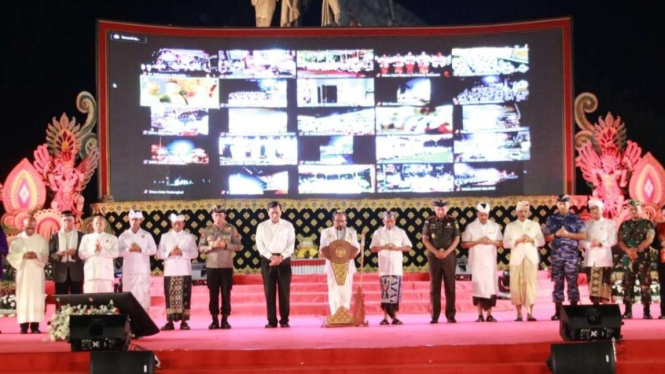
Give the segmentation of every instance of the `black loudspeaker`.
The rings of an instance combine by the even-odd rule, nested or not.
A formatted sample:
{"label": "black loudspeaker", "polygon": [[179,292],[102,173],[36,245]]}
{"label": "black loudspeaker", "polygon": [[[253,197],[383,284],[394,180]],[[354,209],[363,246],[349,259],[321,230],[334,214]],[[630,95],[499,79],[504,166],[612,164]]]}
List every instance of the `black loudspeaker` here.
{"label": "black loudspeaker", "polygon": [[577,306],[563,306],[560,322],[560,335],[566,341],[590,341],[609,340],[613,339],[617,340],[621,340],[621,328],[622,324],[621,313],[618,305],[581,305]]}
{"label": "black loudspeaker", "polygon": [[126,350],[130,342],[130,326],[127,314],[119,314],[117,315],[72,315],[69,322],[70,332],[70,342],[72,351],[105,351]]}
{"label": "black loudspeaker", "polygon": [[92,352],[90,358],[90,374],[153,374],[155,366],[155,357],[152,351],[128,351],[124,352]]}
{"label": "black loudspeaker", "polygon": [[553,344],[551,347],[551,356],[547,362],[549,369],[555,374],[614,374],[616,370],[616,362],[614,342],[610,341],[592,342],[561,344]]}

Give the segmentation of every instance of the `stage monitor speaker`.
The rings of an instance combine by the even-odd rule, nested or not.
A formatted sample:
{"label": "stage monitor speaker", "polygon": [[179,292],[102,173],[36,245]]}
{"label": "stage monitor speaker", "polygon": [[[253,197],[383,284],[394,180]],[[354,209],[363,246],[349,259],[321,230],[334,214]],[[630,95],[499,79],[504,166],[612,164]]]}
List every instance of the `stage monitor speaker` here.
{"label": "stage monitor speaker", "polygon": [[105,351],[126,350],[129,346],[131,333],[127,314],[119,314],[117,315],[71,315],[69,323],[70,331],[70,342],[72,351]]}
{"label": "stage monitor speaker", "polygon": [[551,345],[551,356],[546,363],[553,374],[614,374],[616,370],[616,359],[614,341],[604,341],[602,342],[591,342],[555,344]]}
{"label": "stage monitor speaker", "polygon": [[591,305],[563,306],[560,322],[560,335],[566,341],[580,341],[621,340],[621,327],[623,323],[621,317],[621,313],[618,305]]}
{"label": "stage monitor speaker", "polygon": [[120,373],[127,374],[153,374],[155,366],[155,357],[153,351],[126,351],[124,352],[92,352],[90,358],[90,374],[116,374]]}
{"label": "stage monitor speaker", "polygon": [[83,305],[95,306],[96,307],[108,305],[112,302],[118,308],[120,312],[128,315],[131,328],[131,333],[136,337],[148,336],[156,334],[160,331],[151,318],[130,292],[122,293],[101,293],[73,295],[53,295],[58,305],[70,305],[74,306]]}

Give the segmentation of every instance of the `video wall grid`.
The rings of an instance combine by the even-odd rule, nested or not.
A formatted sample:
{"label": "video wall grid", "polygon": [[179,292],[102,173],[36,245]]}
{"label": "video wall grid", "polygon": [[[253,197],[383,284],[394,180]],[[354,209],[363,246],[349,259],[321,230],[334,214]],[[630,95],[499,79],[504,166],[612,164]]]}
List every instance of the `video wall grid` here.
{"label": "video wall grid", "polygon": [[[563,86],[557,89],[550,83],[561,81],[561,66],[543,59],[561,41],[547,33],[510,34],[471,38],[415,38],[354,40],[220,40],[184,38],[108,31],[108,120],[112,195],[118,200],[197,199],[240,196],[362,196],[483,195],[488,196],[559,193],[563,188],[565,160],[562,155],[564,140]],[[536,178],[539,190],[529,190]]]}

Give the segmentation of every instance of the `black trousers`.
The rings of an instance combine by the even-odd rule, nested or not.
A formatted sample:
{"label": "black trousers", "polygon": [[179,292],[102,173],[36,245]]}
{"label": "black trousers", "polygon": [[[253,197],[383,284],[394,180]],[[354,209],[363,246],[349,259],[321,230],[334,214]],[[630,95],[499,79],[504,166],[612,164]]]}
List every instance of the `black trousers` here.
{"label": "black trousers", "polygon": [[658,270],[660,289],[660,305],[661,315],[665,315],[665,264],[659,262],[658,266]]}
{"label": "black trousers", "polygon": [[279,295],[280,323],[289,323],[290,301],[290,287],[292,275],[290,258],[285,259],[279,266],[269,266],[270,261],[262,256],[261,261],[261,270],[263,281],[267,307],[267,317],[269,324],[277,325],[276,306],[276,294],[279,289]]}
{"label": "black trousers", "polygon": [[427,255],[429,265],[430,281],[430,300],[432,319],[438,321],[441,311],[441,282],[443,281],[444,286],[446,303],[445,308],[445,314],[447,318],[454,318],[456,313],[455,302],[455,276],[457,263],[456,260],[456,255],[452,253],[444,259],[437,259],[433,254],[429,253]]}
{"label": "black trousers", "polygon": [[[209,291],[209,312],[214,316],[220,314],[227,316],[231,314],[231,294],[233,279],[233,268],[206,268],[207,280],[207,284]],[[221,290],[221,298],[222,308],[219,307],[220,292]]]}
{"label": "black trousers", "polygon": [[55,290],[56,294],[83,294],[83,282],[81,281],[76,282],[71,279],[70,273],[70,269],[68,267],[67,275],[67,279],[63,282],[55,282]]}

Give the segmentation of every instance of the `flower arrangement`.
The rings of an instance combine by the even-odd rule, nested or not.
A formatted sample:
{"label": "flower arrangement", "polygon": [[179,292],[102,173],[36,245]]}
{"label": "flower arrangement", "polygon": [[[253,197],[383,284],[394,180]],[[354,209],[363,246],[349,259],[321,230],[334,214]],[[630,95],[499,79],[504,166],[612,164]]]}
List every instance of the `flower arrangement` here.
{"label": "flower arrangement", "polygon": [[70,337],[69,321],[71,315],[115,315],[120,313],[119,309],[115,307],[113,301],[111,300],[108,305],[97,306],[79,305],[74,306],[70,305],[64,305],[54,314],[49,322],[48,333],[50,341],[68,341]]}
{"label": "flower arrangement", "polygon": [[0,297],[0,317],[14,317],[16,314],[16,297],[14,294],[11,294]]}

